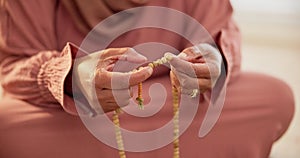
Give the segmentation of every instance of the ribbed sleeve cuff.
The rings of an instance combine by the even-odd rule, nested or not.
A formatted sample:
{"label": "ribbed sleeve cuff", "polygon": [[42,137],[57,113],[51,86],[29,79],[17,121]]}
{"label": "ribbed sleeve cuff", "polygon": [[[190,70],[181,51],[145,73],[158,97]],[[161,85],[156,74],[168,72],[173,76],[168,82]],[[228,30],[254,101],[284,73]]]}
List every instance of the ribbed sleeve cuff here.
{"label": "ribbed sleeve cuff", "polygon": [[67,44],[62,51],[61,54],[51,59],[43,64],[40,69],[37,77],[38,85],[41,95],[45,100],[53,98],[64,108],[64,110],[72,114],[76,114],[76,109],[73,101],[70,97],[65,94],[64,86],[66,77],[69,73],[71,69],[72,65],[72,60],[71,45],[72,44],[68,43]]}

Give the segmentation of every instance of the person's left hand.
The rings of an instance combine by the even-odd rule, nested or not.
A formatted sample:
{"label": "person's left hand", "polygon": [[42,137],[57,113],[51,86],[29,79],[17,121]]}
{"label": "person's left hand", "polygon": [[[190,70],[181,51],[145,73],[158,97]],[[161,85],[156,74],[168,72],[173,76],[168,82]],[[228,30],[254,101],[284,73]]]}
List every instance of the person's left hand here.
{"label": "person's left hand", "polygon": [[187,48],[181,52],[178,56],[174,56],[169,62],[171,66],[170,76],[172,83],[181,93],[190,95],[194,97],[199,94],[199,89],[201,93],[205,93],[204,92],[213,88],[215,84],[221,73],[222,56],[218,50],[214,47],[208,44],[199,44],[199,45]]}

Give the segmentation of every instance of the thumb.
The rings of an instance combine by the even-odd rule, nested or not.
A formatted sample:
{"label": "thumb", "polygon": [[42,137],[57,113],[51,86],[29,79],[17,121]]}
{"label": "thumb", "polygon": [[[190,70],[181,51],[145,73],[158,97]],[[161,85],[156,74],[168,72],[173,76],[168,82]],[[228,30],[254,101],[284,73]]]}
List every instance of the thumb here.
{"label": "thumb", "polygon": [[129,48],[120,58],[120,60],[131,62],[136,63],[142,63],[147,61],[147,58],[141,54],[137,52],[137,51],[132,48]]}
{"label": "thumb", "polygon": [[141,82],[145,81],[147,79],[152,75],[153,71],[154,70],[150,67],[149,66],[145,67],[142,67],[138,70],[132,73],[131,73],[129,81],[130,86],[132,86],[136,85]]}
{"label": "thumb", "polygon": [[98,75],[99,80],[100,81],[95,84],[99,85],[97,86],[103,88],[116,89],[123,89],[128,88],[146,80],[147,79],[152,75],[153,71],[154,70],[150,67],[143,67],[136,71],[132,72],[128,72],[124,73],[120,72],[110,72],[105,70],[101,70],[103,71],[99,77]]}

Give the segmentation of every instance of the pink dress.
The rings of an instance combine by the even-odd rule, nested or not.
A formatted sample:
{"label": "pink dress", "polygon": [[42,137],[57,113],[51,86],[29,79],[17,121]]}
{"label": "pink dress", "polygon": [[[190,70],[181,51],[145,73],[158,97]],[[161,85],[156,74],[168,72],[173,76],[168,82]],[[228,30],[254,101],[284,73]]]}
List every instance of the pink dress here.
{"label": "pink dress", "polygon": [[[118,150],[110,147],[97,140],[86,128],[78,116],[69,115],[76,113],[71,93],[70,81],[67,76],[70,75],[76,47],[80,45],[86,34],[82,33],[60,1],[46,0],[12,1],[0,1],[0,78],[4,93],[3,98],[0,102],[0,157],[24,158],[31,157],[62,157],[66,158],[87,157],[98,157],[105,158],[118,157]],[[283,81],[261,74],[245,72],[240,72],[240,36],[239,31],[231,17],[232,9],[228,1],[207,0],[173,1],[163,1],[153,0],[148,3],[149,6],[162,6],[172,8],[183,12],[198,20],[209,32],[222,52],[227,72],[226,82],[227,86],[225,103],[221,114],[215,126],[209,134],[203,138],[198,138],[198,132],[208,107],[208,103],[203,100],[200,104],[196,116],[190,126],[180,137],[180,153],[181,157],[231,158],[235,157],[256,158],[267,158],[269,154],[273,143],[282,136],[287,129],[292,118],[294,110],[294,100],[292,91]],[[112,43],[109,47],[133,47],[139,44],[153,41],[167,44],[179,50],[186,48],[189,44],[183,44],[181,39],[176,34],[161,30],[155,30],[146,28],[126,33]],[[142,131],[154,129],[161,126],[172,119],[172,110],[170,106],[172,98],[168,97],[165,105],[157,115],[144,119],[139,119],[125,114],[121,116],[121,126],[129,130]],[[170,144],[156,150],[145,152],[126,152],[127,157],[131,158],[146,157],[172,157],[174,147]],[[166,86],[167,95],[171,96],[171,89],[168,72],[149,79],[145,84],[145,90],[153,83],[161,83]]]}

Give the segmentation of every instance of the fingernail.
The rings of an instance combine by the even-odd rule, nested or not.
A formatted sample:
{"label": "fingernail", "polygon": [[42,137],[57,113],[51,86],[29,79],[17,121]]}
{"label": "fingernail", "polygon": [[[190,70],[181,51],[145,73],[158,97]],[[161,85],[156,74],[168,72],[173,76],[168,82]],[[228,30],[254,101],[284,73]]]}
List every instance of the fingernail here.
{"label": "fingernail", "polygon": [[139,60],[143,60],[145,63],[148,59],[146,57],[140,54],[137,54],[137,57],[141,59]]}
{"label": "fingernail", "polygon": [[138,61],[145,62],[148,60],[148,59],[144,56],[136,51],[135,49],[131,48],[130,48],[128,52],[129,53],[133,53],[134,56],[138,59],[140,60]]}

